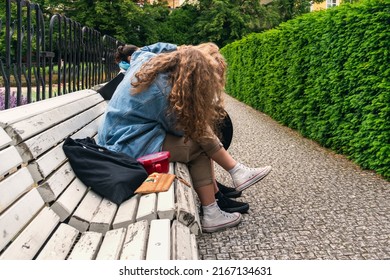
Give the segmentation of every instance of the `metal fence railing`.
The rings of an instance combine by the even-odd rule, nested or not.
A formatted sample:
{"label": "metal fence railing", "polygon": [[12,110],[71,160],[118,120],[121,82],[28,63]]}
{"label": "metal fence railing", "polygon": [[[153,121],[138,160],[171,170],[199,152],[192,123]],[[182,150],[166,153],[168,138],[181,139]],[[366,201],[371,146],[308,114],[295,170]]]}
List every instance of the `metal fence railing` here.
{"label": "metal fence railing", "polygon": [[92,28],[84,26],[64,16],[57,14],[46,20],[39,5],[24,0],[6,0],[0,9],[0,110],[22,105],[83,89],[90,88],[113,78],[119,70],[114,61],[114,54],[120,42],[110,36],[104,35]]}

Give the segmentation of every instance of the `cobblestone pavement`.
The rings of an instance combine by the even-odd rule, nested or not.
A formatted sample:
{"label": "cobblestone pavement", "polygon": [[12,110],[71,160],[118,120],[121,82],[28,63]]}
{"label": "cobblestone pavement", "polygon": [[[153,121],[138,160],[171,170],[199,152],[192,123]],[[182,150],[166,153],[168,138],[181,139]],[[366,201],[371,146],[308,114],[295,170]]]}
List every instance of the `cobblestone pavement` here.
{"label": "cobblestone pavement", "polygon": [[[249,213],[243,215],[243,220],[238,227],[215,233],[204,233],[197,238],[201,259],[222,260],[264,259],[269,260],[348,259],[359,260],[363,259],[380,260],[390,260],[390,183],[372,172],[363,170],[346,158],[321,147],[317,143],[304,138],[294,131],[279,124],[266,115],[251,108],[227,95],[226,106],[234,126],[233,141],[229,149],[234,158],[252,167],[270,165],[274,168],[265,179],[245,190],[240,200],[248,202],[250,206]],[[230,176],[217,167],[217,180],[231,186]]]}

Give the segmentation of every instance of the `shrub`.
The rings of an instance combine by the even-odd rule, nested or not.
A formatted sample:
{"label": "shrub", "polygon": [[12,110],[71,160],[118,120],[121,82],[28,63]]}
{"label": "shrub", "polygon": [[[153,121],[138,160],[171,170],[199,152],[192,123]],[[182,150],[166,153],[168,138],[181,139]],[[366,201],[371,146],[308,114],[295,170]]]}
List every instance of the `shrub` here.
{"label": "shrub", "polygon": [[390,2],[383,0],[368,0],[357,4],[347,4],[323,11],[310,13],[287,22],[274,30],[258,34],[254,34],[224,47],[222,51],[229,65],[227,92],[238,99],[268,114],[283,124],[300,131],[304,136],[313,139],[321,144],[347,156],[364,168],[375,170],[386,178],[390,178],[390,34],[389,30],[390,14]]}

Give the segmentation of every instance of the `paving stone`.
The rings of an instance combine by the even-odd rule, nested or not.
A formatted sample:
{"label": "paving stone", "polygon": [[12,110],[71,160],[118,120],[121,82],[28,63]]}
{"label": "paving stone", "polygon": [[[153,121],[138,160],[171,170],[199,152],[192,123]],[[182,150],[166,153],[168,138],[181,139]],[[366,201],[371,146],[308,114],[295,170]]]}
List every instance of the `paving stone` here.
{"label": "paving stone", "polygon": [[230,259],[230,255],[228,254],[216,254],[216,259],[219,260],[225,260]]}
{"label": "paving stone", "polygon": [[[226,108],[233,122],[234,130],[233,140],[229,151],[235,159],[251,167],[270,165],[274,168],[269,175],[258,183],[245,190],[239,200],[250,203],[250,209],[248,214],[243,215],[243,220],[238,227],[210,234],[203,234],[197,237],[200,255],[202,259],[236,260],[245,259],[257,260],[314,259],[335,260],[340,259],[364,260],[390,260],[390,183],[371,171],[363,170],[343,156],[322,147],[313,141],[300,136],[298,132],[281,125],[263,113],[257,111],[226,95]],[[216,166],[217,180],[229,186],[233,185],[227,172]]]}
{"label": "paving stone", "polygon": [[209,254],[215,254],[215,255],[219,253],[220,253],[220,252],[219,248],[213,248],[209,249],[206,249],[206,253]]}

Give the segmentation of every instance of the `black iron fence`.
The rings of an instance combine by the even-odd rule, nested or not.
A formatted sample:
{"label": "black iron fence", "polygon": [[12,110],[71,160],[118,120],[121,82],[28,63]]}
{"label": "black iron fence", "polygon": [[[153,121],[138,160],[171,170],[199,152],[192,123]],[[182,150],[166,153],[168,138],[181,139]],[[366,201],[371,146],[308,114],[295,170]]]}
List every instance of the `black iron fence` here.
{"label": "black iron fence", "polygon": [[0,110],[9,108],[45,99],[83,89],[90,88],[113,78],[119,70],[114,61],[114,52],[120,43],[112,37],[104,35],[90,27],[81,26],[81,24],[61,15],[55,15],[46,20],[39,5],[28,1],[16,0],[6,0],[0,7]]}

